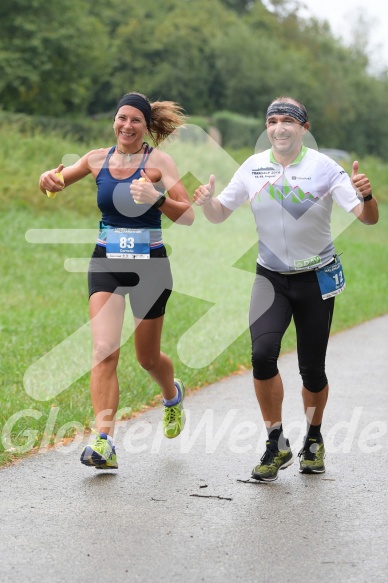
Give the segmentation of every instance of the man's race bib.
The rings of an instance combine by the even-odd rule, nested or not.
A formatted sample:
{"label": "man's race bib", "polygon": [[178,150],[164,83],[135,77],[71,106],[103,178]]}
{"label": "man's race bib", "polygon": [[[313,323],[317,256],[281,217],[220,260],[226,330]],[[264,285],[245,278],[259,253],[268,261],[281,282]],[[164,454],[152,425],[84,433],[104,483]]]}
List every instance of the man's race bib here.
{"label": "man's race bib", "polygon": [[336,254],[334,262],[321,268],[316,270],[318,280],[323,300],[341,293],[344,291],[346,285],[342,265],[338,256]]}
{"label": "man's race bib", "polygon": [[107,231],[106,246],[106,258],[125,259],[150,259],[150,233],[149,229],[136,229],[114,228],[109,228]]}

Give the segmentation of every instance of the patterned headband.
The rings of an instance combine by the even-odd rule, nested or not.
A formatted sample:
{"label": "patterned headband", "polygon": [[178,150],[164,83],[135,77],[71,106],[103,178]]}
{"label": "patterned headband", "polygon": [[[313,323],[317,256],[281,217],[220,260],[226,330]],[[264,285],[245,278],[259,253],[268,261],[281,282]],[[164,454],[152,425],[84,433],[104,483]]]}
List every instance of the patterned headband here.
{"label": "patterned headband", "polygon": [[267,120],[271,115],[279,115],[288,116],[294,118],[304,125],[308,121],[308,117],[306,113],[298,106],[288,102],[273,102],[270,106],[269,105],[266,115]]}

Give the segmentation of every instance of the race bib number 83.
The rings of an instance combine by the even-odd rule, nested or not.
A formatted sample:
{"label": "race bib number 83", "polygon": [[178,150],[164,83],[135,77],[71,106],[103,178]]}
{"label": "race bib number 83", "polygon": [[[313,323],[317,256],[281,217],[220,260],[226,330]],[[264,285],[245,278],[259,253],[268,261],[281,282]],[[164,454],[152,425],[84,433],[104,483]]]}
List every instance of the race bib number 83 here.
{"label": "race bib number 83", "polygon": [[107,230],[106,247],[106,254],[107,258],[130,259],[148,259],[150,256],[150,233],[149,229],[133,229],[113,228]]}

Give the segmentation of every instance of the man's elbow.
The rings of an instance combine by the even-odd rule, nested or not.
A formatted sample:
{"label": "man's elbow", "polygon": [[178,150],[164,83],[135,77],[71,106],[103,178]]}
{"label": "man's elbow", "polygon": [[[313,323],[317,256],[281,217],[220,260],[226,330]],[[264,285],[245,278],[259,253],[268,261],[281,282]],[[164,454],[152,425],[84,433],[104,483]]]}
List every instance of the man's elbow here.
{"label": "man's elbow", "polygon": [[363,224],[370,225],[374,225],[378,223],[379,218],[377,215],[377,217],[363,221],[365,223]]}
{"label": "man's elbow", "polygon": [[378,222],[379,218],[379,211],[377,205],[373,208],[366,209],[365,205],[360,205],[353,210],[354,213],[359,221],[366,225],[374,225]]}
{"label": "man's elbow", "polygon": [[372,215],[363,216],[362,212],[358,217],[358,218],[363,224],[368,225],[376,225],[379,219],[379,214],[377,210],[376,213],[371,216]]}

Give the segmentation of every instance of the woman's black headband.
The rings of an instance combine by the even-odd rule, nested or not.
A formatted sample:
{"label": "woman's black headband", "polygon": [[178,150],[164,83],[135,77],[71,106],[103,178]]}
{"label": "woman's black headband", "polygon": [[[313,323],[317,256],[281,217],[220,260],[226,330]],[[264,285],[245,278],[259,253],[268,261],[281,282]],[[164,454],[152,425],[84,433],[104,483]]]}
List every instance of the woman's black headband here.
{"label": "woman's black headband", "polygon": [[148,129],[150,127],[151,119],[151,106],[149,102],[142,96],[138,94],[134,93],[128,93],[122,97],[117,106],[115,117],[117,113],[120,108],[126,105],[134,107],[142,112],[144,116],[146,123]]}

